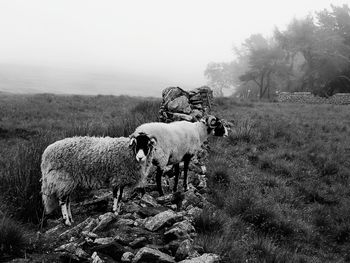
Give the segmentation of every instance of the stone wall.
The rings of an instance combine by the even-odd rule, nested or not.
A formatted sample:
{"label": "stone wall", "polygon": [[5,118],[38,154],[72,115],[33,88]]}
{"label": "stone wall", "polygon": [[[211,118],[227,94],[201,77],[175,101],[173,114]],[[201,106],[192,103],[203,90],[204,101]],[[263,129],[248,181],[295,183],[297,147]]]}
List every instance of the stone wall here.
{"label": "stone wall", "polygon": [[204,86],[190,91],[186,91],[178,87],[170,87],[163,90],[162,94],[163,100],[160,108],[159,115],[159,121],[168,123],[174,121],[184,120],[188,121],[193,122],[200,120],[204,115],[210,114],[211,107],[213,100],[213,92],[208,86]]}
{"label": "stone wall", "polygon": [[282,92],[278,94],[278,101],[281,102],[298,103],[319,104],[332,104],[343,105],[350,104],[350,93],[337,93],[334,95],[328,98],[316,96],[314,95],[310,92],[296,92],[292,93],[288,92]]}

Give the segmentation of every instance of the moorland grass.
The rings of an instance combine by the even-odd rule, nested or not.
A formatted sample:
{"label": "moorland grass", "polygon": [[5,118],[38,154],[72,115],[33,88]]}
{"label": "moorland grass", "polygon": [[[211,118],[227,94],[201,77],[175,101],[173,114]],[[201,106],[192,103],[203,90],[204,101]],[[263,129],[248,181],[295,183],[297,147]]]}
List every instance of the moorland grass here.
{"label": "moorland grass", "polygon": [[[231,105],[228,98],[217,103],[214,111],[226,118],[235,120],[235,125],[228,140],[211,139],[211,152],[209,157],[208,182],[211,200],[230,222],[238,217],[241,221],[242,235],[249,240],[242,245],[240,251],[243,258],[253,262],[344,262],[349,259],[350,238],[349,229],[350,225],[349,214],[350,191],[349,187],[350,179],[350,138],[349,134],[350,122],[350,106],[259,103],[249,105],[235,101]],[[230,237],[228,228],[223,228],[220,237],[227,237],[223,248],[241,241],[241,236]],[[215,252],[216,239],[205,239],[205,234],[200,233],[197,240],[206,240],[205,246],[208,252]],[[227,262],[237,262],[234,258],[226,259]],[[201,214],[202,219],[209,217]],[[206,209],[202,213],[209,213]]]}
{"label": "moorland grass", "polygon": [[[206,252],[220,253],[224,262],[287,262],[345,262],[350,259],[350,191],[349,187],[350,167],[350,113],[349,106],[266,103],[237,101],[230,98],[220,98],[215,101],[213,113],[235,124],[229,138],[211,138],[207,178],[208,182],[209,198],[214,206],[204,210],[195,222],[198,234],[194,241]],[[106,96],[58,96],[45,94],[26,96],[9,96],[0,98],[0,128],[6,131],[0,142],[0,190],[2,203],[0,209],[5,210],[17,220],[37,223],[41,210],[39,172],[40,155],[47,145],[60,138],[77,135],[110,136],[128,136],[139,123],[157,120],[159,100],[143,100],[138,98]],[[28,136],[20,136],[23,129]],[[28,207],[35,208],[27,212]]]}
{"label": "moorland grass", "polygon": [[28,138],[23,138],[13,133],[11,140],[4,138],[0,138],[0,145],[2,145],[0,167],[0,199],[2,203],[2,209],[18,220],[38,224],[42,218],[43,210],[40,191],[41,187],[41,175],[40,166],[42,153],[48,145],[62,138],[76,136],[106,136],[117,137],[130,135],[138,125],[144,122],[157,121],[157,113],[155,109],[159,108],[160,100],[152,99],[146,102],[140,99],[123,96],[118,97],[110,96],[57,96],[49,94],[30,95],[1,98],[4,111],[1,116],[1,126],[9,130],[20,128],[29,131],[37,131]]}

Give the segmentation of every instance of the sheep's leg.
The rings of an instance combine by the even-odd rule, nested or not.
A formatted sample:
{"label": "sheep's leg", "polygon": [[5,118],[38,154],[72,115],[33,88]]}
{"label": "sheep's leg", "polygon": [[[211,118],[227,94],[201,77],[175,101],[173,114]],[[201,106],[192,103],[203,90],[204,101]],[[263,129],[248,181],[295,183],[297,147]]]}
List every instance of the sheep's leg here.
{"label": "sheep's leg", "polygon": [[72,221],[71,223],[68,212],[67,203],[68,197],[64,197],[66,198],[61,198],[59,201],[60,206],[65,225],[70,226],[72,225]]}
{"label": "sheep's leg", "polygon": [[74,221],[72,217],[71,208],[71,204],[70,197],[68,197],[67,200],[67,208],[68,216],[71,222],[73,223]]}
{"label": "sheep's leg", "polygon": [[163,196],[164,194],[162,188],[162,180],[163,170],[159,167],[157,167],[156,178],[156,182],[158,191],[160,196]]}
{"label": "sheep's leg", "polygon": [[175,177],[174,181],[173,192],[176,192],[177,190],[179,177],[180,175],[180,170],[179,163],[175,164],[174,163],[175,173]]}
{"label": "sheep's leg", "polygon": [[184,158],[184,174],[183,185],[184,191],[187,191],[187,177],[189,165],[190,161],[191,161],[192,155],[185,155]]}
{"label": "sheep's leg", "polygon": [[121,207],[121,203],[123,191],[123,186],[119,186],[121,187],[115,187],[113,190],[113,212],[118,215],[120,211]]}

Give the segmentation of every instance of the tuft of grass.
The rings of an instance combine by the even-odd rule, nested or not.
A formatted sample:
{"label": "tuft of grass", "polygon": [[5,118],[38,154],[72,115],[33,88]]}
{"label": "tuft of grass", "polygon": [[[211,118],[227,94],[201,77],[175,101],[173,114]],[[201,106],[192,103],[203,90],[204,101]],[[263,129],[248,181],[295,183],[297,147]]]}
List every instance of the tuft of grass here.
{"label": "tuft of grass", "polygon": [[233,144],[235,144],[238,142],[252,142],[257,139],[256,138],[257,136],[254,130],[254,123],[249,119],[245,119],[245,120],[237,122],[232,130],[232,131],[229,137],[229,141]]}
{"label": "tuft of grass", "polygon": [[19,224],[10,218],[3,215],[0,218],[0,258],[7,256],[19,256],[23,254],[25,248],[28,243],[23,229]]}
{"label": "tuft of grass", "polygon": [[9,213],[17,219],[26,222],[30,222],[39,223],[41,219],[43,210],[40,190],[41,192],[41,172],[40,168],[41,158],[44,149],[52,142],[56,140],[54,138],[46,134],[41,134],[41,135],[29,142],[18,145],[17,151],[7,164],[0,178],[0,190],[2,193],[2,199],[9,210]]}

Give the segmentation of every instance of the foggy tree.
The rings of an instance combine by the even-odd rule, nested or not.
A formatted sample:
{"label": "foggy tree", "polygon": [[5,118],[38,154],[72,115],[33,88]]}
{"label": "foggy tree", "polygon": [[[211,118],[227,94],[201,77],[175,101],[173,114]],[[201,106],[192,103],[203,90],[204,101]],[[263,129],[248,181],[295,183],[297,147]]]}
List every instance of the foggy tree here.
{"label": "foggy tree", "polygon": [[[298,20],[294,19],[284,32],[275,31],[275,37],[281,46],[292,59],[289,61],[290,65],[294,63],[294,59],[298,55],[303,61],[298,69],[294,69],[294,73],[298,72],[301,76],[293,82],[299,84],[294,90],[306,91],[311,91],[318,94],[325,95],[329,85],[333,80],[340,77],[349,66],[349,56],[350,46],[346,45],[345,39],[346,33],[342,24],[338,24],[334,12],[329,12],[325,10],[317,14],[316,19],[317,23],[315,23],[313,17],[309,16],[307,18]],[[342,34],[338,33],[340,28],[342,28]]]}
{"label": "foggy tree", "polygon": [[239,85],[239,81],[238,77],[241,71],[242,73],[241,65],[237,61],[233,61],[228,63],[222,62],[224,63],[212,63],[214,62],[208,64],[204,74],[207,78],[209,80],[209,84],[213,89],[216,96],[223,96],[223,89],[233,89]]}
{"label": "foggy tree", "polygon": [[245,73],[240,76],[240,80],[244,82],[252,81],[258,86],[259,94],[260,99],[266,95],[269,99],[274,85],[274,78],[287,74],[286,71],[286,67],[284,61],[284,52],[274,41],[265,39],[261,34],[256,34],[250,36],[243,45],[246,50],[246,56],[248,57],[249,65],[249,69]]}
{"label": "foggy tree", "polygon": [[283,32],[276,28],[272,39],[266,39],[260,34],[253,34],[242,44],[241,48],[235,50],[237,59],[228,63],[210,63],[206,69],[205,74],[211,84],[221,96],[224,88],[235,88],[236,94],[245,97],[269,98],[276,91],[309,91],[319,95],[328,96],[336,92],[350,92],[350,9],[347,5],[339,6],[332,5],[329,10],[325,9],[302,19],[293,19]]}

